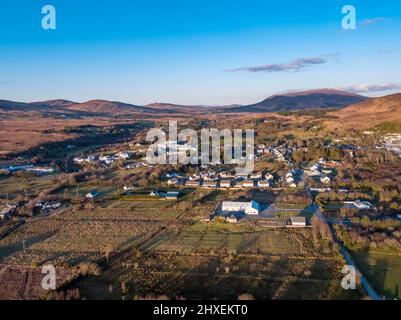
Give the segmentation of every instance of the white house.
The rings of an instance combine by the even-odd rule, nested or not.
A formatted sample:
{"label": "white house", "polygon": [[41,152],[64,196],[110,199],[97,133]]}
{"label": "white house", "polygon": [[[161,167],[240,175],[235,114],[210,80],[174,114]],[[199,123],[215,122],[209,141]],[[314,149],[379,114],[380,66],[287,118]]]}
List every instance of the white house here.
{"label": "white house", "polygon": [[61,207],[61,202],[53,201],[55,202],[48,202],[39,204],[40,207],[44,210],[57,209]]}
{"label": "white house", "polygon": [[200,180],[201,179],[201,175],[199,174],[194,174],[190,176],[189,179],[189,180],[194,181]]}
{"label": "white house", "polygon": [[93,191],[89,192],[87,195],[86,193],[86,198],[90,199],[94,199],[94,198],[98,197],[99,193],[95,191]]}
{"label": "white house", "polygon": [[114,157],[110,156],[101,156],[100,155],[99,160],[102,161],[107,164],[112,164],[114,161],[115,160]]}
{"label": "white house", "polygon": [[87,160],[85,158],[79,157],[75,157],[74,160],[74,162],[79,164],[84,162]]}
{"label": "white house", "polygon": [[220,187],[223,188],[230,188],[232,185],[232,180],[230,179],[224,179],[226,180],[221,180],[220,183]]}
{"label": "white house", "polygon": [[128,188],[125,184],[123,188],[125,192],[126,191],[130,191],[135,189],[134,188],[133,186],[129,187]]}
{"label": "white house", "polygon": [[358,200],[354,201],[344,201],[344,207],[346,208],[360,210],[368,209],[372,209],[374,207],[369,201],[365,201]]}
{"label": "white house", "polygon": [[34,172],[40,174],[47,174],[54,173],[56,171],[55,168],[47,167],[34,167],[32,168],[28,168],[26,171]]}
{"label": "white house", "polygon": [[161,191],[153,190],[152,190],[149,195],[149,196],[153,197],[157,197],[162,198],[166,197],[166,193]]}
{"label": "white house", "polygon": [[234,178],[235,176],[232,172],[226,171],[225,172],[221,172],[220,175],[221,178],[225,179],[230,178]]}
{"label": "white house", "polygon": [[316,165],[312,165],[310,168],[310,171],[319,171],[320,169],[320,165],[318,164],[314,164]]}
{"label": "white house", "polygon": [[172,178],[167,181],[167,184],[170,185],[181,185],[183,184],[183,180],[180,178],[174,177],[176,178]]}
{"label": "white house", "polygon": [[293,184],[294,183],[294,179],[293,176],[289,176],[286,178],[286,182],[289,184]]}
{"label": "white house", "polygon": [[301,217],[297,216],[299,217],[292,217],[290,218],[291,222],[291,225],[294,226],[306,226],[306,219],[305,217]]}
{"label": "white house", "polygon": [[217,182],[215,181],[204,181],[202,185],[203,188],[217,188]]}
{"label": "white house", "polygon": [[258,187],[262,188],[266,188],[270,187],[270,181],[268,180],[259,180],[257,184],[258,184]]}
{"label": "white house", "polygon": [[328,176],[324,176],[320,178],[320,181],[325,184],[329,184],[331,181],[331,180]]}
{"label": "white house", "polygon": [[307,176],[312,177],[316,177],[321,176],[321,172],[317,170],[306,170],[304,171]]}
{"label": "white house", "polygon": [[125,160],[130,158],[132,155],[132,153],[130,152],[118,152],[116,155],[118,158],[123,159]]}
{"label": "white house", "polygon": [[244,202],[234,202],[224,201],[222,204],[222,211],[231,212],[243,212],[248,215],[258,215],[260,210],[260,205],[256,201]]}
{"label": "white house", "polygon": [[269,173],[265,175],[265,179],[268,180],[274,180],[274,178],[272,174],[270,173]]}
{"label": "white house", "polygon": [[258,179],[262,178],[262,174],[260,173],[252,173],[250,177],[252,179]]}
{"label": "white house", "polygon": [[246,180],[242,181],[242,187],[245,188],[253,188],[254,186],[254,181],[252,180]]}
{"label": "white house", "polygon": [[9,219],[15,212],[17,208],[17,206],[15,205],[6,204],[6,206],[0,210],[0,219],[3,220]]}
{"label": "white house", "polygon": [[230,223],[236,223],[238,222],[238,218],[236,217],[234,216],[236,215],[231,215],[231,216],[226,218],[226,221]]}

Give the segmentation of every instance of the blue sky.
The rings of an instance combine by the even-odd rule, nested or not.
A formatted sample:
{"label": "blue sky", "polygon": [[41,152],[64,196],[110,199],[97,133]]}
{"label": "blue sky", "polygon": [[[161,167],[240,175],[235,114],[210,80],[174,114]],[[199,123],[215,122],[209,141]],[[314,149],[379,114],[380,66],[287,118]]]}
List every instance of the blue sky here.
{"label": "blue sky", "polygon": [[[2,0],[0,4],[0,100],[32,101],[59,98],[81,101],[93,99],[108,99],[140,104],[155,102],[216,105],[221,104],[252,103],[279,92],[327,87],[344,88],[372,96],[401,91],[401,2],[392,0],[327,1],[321,0],[290,1],[246,0],[140,0],[85,0]],[[357,30],[347,32],[341,28],[341,8],[347,4],[353,4],[357,11]],[[42,7],[48,4],[55,5],[57,16],[57,30],[46,30],[41,27]]]}

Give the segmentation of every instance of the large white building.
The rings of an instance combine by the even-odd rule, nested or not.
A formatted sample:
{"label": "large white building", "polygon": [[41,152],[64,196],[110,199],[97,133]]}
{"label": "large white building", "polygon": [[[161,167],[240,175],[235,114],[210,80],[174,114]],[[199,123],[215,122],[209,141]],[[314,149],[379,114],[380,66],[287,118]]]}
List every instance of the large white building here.
{"label": "large white building", "polygon": [[234,202],[224,201],[222,204],[222,211],[227,212],[243,212],[248,215],[258,215],[260,210],[260,205],[256,201],[244,202]]}

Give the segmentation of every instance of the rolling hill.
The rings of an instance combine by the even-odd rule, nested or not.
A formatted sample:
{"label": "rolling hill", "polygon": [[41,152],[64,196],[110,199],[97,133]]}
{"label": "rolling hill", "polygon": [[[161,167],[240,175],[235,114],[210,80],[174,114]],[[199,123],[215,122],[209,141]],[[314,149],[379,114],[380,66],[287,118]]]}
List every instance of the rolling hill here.
{"label": "rolling hill", "polygon": [[274,112],[311,109],[332,108],[337,108],[347,106],[367,100],[368,98],[363,96],[351,93],[333,89],[322,89],[318,90],[313,90],[272,96],[256,104],[224,109],[227,112]]}
{"label": "rolling hill", "polygon": [[92,100],[82,103],[75,103],[65,106],[66,109],[83,112],[92,113],[98,113],[109,114],[107,113],[115,114],[139,112],[152,112],[152,110],[148,108],[141,106],[134,105],[120,102],[104,100]]}
{"label": "rolling hill", "polygon": [[330,113],[330,114],[339,118],[339,121],[330,121],[326,123],[331,127],[356,128],[363,128],[361,129],[371,128],[379,124],[386,122],[401,121],[401,93],[377,98],[373,98],[361,103],[349,106],[337,111]]}
{"label": "rolling hill", "polygon": [[8,111],[21,111],[23,112],[30,111],[38,113],[46,113],[50,112],[55,113],[74,113],[102,114],[111,116],[120,114],[143,113],[154,113],[156,111],[146,107],[113,101],[101,100],[93,100],[81,103],[60,99],[55,100],[51,100],[27,103],[4,100],[0,100],[0,110],[7,112]]}

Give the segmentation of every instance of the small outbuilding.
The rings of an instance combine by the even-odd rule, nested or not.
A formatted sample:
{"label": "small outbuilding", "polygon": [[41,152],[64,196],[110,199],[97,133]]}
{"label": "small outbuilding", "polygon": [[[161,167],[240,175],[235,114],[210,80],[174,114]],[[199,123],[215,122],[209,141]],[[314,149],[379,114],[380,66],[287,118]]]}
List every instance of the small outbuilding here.
{"label": "small outbuilding", "polygon": [[306,226],[306,219],[307,218],[298,216],[296,217],[291,217],[290,219],[292,227],[293,226],[302,226],[302,227]]}

